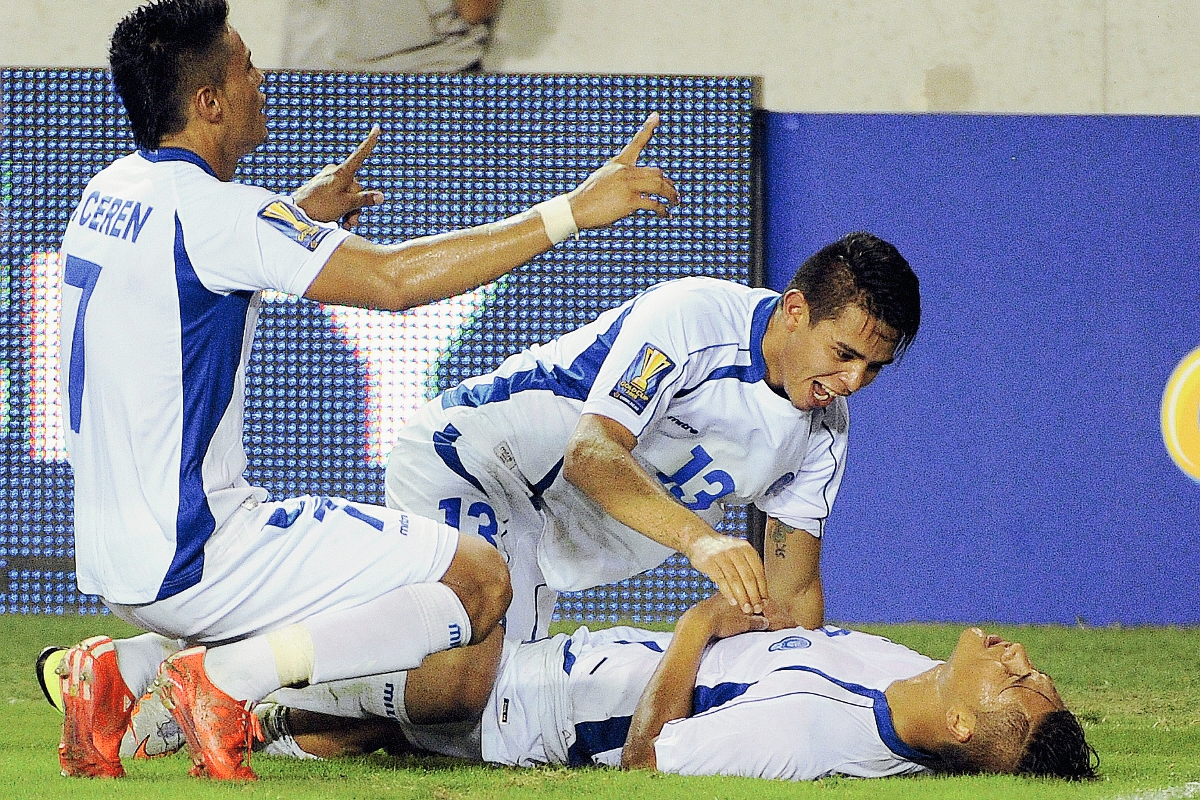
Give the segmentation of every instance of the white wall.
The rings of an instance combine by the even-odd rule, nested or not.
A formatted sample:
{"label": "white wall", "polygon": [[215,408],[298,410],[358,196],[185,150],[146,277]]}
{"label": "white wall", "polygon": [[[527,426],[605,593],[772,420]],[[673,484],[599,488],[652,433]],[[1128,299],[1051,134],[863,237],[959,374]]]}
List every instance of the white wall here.
{"label": "white wall", "polygon": [[[781,111],[952,111],[1032,113],[1200,113],[1200,4],[1192,0],[505,0],[486,66],[498,71],[740,74],[763,76],[763,106]],[[9,65],[98,66],[104,63],[107,38],[118,17],[139,3],[133,0],[0,0],[5,27],[0,32],[0,63]],[[230,0],[233,21],[264,68],[279,64],[286,0]]]}
{"label": "white wall", "polygon": [[[108,40],[117,22],[131,10],[142,4],[139,0],[0,0],[0,64],[7,66],[99,67],[107,65]],[[285,0],[230,0],[232,24],[242,31],[258,65],[268,67],[277,64],[280,58]]]}

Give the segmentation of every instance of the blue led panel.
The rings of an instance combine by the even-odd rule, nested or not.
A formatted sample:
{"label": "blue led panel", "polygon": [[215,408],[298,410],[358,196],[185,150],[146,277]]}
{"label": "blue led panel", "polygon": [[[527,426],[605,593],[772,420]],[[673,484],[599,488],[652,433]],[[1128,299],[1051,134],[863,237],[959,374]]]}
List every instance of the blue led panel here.
{"label": "blue led panel", "polygon": [[[378,122],[385,135],[360,174],[362,184],[385,192],[388,203],[363,214],[359,233],[378,241],[393,242],[496,220],[572,188],[623,145],[652,110],[665,119],[642,161],[662,166],[675,181],[684,199],[669,221],[642,214],[567,242],[495,284],[452,300],[399,314],[326,306],[267,292],[248,378],[246,426],[250,479],[278,497],[315,492],[382,504],[384,460],[400,424],[423,401],[467,376],[492,369],[516,350],[577,327],[657,281],[698,273],[747,282],[751,263],[751,79],[740,78],[628,76],[326,74],[278,72],[266,76],[271,140],[242,164],[236,179],[290,192],[326,164],[340,161]],[[0,243],[0,583],[0,613],[98,613],[98,598],[79,595],[74,586],[70,470],[63,451],[57,386],[58,244],[66,222],[88,178],[133,147],[127,124],[104,71],[11,70],[2,72],[5,132],[0,159],[4,234]],[[616,586],[563,596],[558,613],[568,619],[671,620],[713,586],[677,558],[657,569]],[[728,530],[745,531],[745,515],[739,508],[725,520]]]}

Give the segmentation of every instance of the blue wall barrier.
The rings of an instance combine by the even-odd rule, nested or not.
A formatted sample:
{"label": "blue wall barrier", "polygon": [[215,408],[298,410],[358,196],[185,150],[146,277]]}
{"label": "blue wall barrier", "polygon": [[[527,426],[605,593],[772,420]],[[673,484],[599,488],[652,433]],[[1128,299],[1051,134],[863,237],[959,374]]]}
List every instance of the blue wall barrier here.
{"label": "blue wall barrier", "polygon": [[842,621],[979,620],[1104,624],[1200,623],[1200,486],[1171,461],[1160,431],[1160,403],[1170,374],[1200,342],[1200,123],[1192,118],[843,115],[765,115],[767,283],[781,289],[803,257],[850,230],[867,229],[895,243],[922,280],[923,326],[908,356],[852,401],[852,444],[845,481],[827,529],[825,568],[829,615]]}

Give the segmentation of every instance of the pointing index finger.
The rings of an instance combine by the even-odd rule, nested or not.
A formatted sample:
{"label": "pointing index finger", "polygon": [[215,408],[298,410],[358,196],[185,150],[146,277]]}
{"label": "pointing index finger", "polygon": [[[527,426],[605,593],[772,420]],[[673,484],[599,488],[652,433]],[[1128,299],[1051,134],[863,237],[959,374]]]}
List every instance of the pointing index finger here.
{"label": "pointing index finger", "polygon": [[379,125],[375,124],[365,139],[358,146],[337,168],[338,173],[348,177],[353,176],[362,165],[375,147],[381,134],[381,129]]}
{"label": "pointing index finger", "polygon": [[660,118],[658,112],[653,112],[648,117],[641,128],[628,143],[624,146],[619,154],[613,158],[613,161],[628,166],[635,166],[642,150],[652,137],[654,131],[660,123]]}

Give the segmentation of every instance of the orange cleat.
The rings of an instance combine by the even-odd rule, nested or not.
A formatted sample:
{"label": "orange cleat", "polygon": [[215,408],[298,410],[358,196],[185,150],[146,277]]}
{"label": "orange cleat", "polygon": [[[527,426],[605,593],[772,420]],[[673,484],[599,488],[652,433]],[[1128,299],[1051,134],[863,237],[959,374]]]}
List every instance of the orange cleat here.
{"label": "orange cleat", "polygon": [[59,677],[64,714],[62,734],[59,746],[59,756],[63,776],[122,778],[125,774],[119,755],[121,740],[129,723],[135,699],[122,678],[118,668],[115,648],[112,639],[106,636],[97,636],[86,640],[67,650],[56,670]]}
{"label": "orange cleat", "polygon": [[155,691],[150,691],[139,699],[133,710],[129,724],[121,743],[121,758],[151,759],[173,754],[186,745],[184,734],[170,712],[164,705],[160,696]]}
{"label": "orange cleat", "polygon": [[155,690],[183,732],[193,761],[192,776],[224,780],[258,780],[249,763],[253,741],[262,737],[257,717],[248,710],[252,703],[237,701],[214,685],[208,677],[203,664],[206,648],[199,646],[183,650],[171,656],[163,663],[155,683]]}

